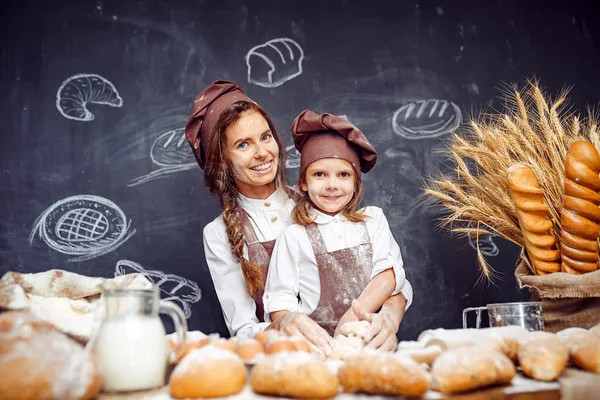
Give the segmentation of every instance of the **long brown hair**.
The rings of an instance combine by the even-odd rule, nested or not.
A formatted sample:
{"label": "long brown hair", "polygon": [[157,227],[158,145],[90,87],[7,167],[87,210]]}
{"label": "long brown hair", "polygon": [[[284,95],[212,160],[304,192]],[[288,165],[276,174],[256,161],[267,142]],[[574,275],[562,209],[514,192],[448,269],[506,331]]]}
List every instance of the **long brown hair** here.
{"label": "long brown hair", "polygon": [[270,118],[263,109],[255,103],[244,101],[240,101],[233,104],[222,113],[215,127],[215,132],[207,150],[204,172],[205,183],[211,192],[219,196],[223,218],[229,243],[233,254],[240,264],[244,277],[248,293],[252,296],[264,288],[264,279],[261,269],[243,256],[244,242],[241,220],[242,211],[237,202],[239,191],[231,172],[231,164],[226,154],[227,144],[226,128],[241,118],[244,113],[251,111],[257,111],[265,118],[279,148],[275,184],[276,188],[282,187],[291,196],[291,190],[286,186],[285,169],[285,163],[286,155],[285,146],[281,137]]}
{"label": "long brown hair", "polygon": [[[292,218],[294,222],[302,226],[307,226],[313,223],[314,219],[311,216],[311,208],[319,209],[317,208],[309,197],[308,192],[303,190],[302,186],[307,184],[306,173],[308,169],[307,167],[298,179],[297,185],[297,190],[301,192],[302,196],[297,202],[291,213]],[[359,222],[369,217],[368,215],[364,214],[364,209],[360,209],[357,213],[356,208],[361,198],[362,192],[362,181],[360,175],[353,170],[355,181],[355,190],[352,198],[340,212],[345,217],[350,221],[355,222]]]}

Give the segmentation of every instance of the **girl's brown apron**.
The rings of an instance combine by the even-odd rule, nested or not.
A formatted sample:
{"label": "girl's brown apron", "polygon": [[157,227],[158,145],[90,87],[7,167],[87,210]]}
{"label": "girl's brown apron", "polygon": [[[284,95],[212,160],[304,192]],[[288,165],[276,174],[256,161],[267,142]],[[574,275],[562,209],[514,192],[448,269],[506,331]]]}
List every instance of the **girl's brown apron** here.
{"label": "girl's brown apron", "polygon": [[320,299],[317,307],[310,316],[316,322],[321,326],[332,336],[341,317],[351,306],[352,300],[358,298],[368,283],[373,266],[373,253],[365,222],[359,222],[362,231],[360,242],[356,246],[335,251],[328,252],[317,224],[312,224],[306,227],[307,234],[315,255],[319,272],[320,284]]}

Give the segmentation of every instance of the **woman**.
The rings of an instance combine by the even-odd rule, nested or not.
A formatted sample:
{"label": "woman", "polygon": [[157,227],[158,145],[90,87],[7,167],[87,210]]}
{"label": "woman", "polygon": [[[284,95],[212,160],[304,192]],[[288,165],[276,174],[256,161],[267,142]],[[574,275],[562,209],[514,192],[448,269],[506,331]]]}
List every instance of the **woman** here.
{"label": "woman", "polygon": [[[220,80],[214,82],[201,92],[195,100],[185,132],[199,165],[204,171],[205,183],[211,192],[219,196],[222,214],[205,227],[203,234],[206,259],[223,312],[225,321],[232,336],[249,337],[268,328],[276,328],[288,333],[301,334],[327,355],[330,351],[330,337],[318,324],[301,314],[290,314],[269,324],[264,322],[262,299],[267,270],[275,240],[281,231],[292,222],[290,214],[294,204],[295,193],[285,185],[285,148],[280,136],[268,115],[233,82]],[[388,322],[376,323],[375,327],[382,326],[378,333],[387,339],[396,335],[391,333]],[[362,319],[384,320],[382,315],[363,313]],[[396,311],[404,309],[395,297],[388,299]],[[378,347],[377,342],[374,338],[373,347]]]}

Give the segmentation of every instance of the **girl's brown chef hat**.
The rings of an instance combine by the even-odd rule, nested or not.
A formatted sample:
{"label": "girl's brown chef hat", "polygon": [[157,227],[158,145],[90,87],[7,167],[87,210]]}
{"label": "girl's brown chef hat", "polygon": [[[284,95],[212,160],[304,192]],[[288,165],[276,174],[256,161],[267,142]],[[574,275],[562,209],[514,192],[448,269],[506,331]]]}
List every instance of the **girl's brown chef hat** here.
{"label": "girl's brown chef hat", "polygon": [[223,111],[236,102],[241,101],[253,102],[241,89],[236,83],[224,80],[217,80],[202,91],[196,98],[187,124],[185,130],[185,134],[197,161],[201,168],[204,169],[206,158],[206,152],[214,134],[215,127]]}
{"label": "girl's brown chef hat", "polygon": [[325,158],[340,158],[350,162],[358,174],[362,172],[367,173],[376,164],[377,156],[376,151],[361,131],[346,119],[327,113],[319,115],[309,110],[305,110],[296,117],[291,126],[292,135],[296,149],[301,153],[300,176],[311,163],[317,160]]}

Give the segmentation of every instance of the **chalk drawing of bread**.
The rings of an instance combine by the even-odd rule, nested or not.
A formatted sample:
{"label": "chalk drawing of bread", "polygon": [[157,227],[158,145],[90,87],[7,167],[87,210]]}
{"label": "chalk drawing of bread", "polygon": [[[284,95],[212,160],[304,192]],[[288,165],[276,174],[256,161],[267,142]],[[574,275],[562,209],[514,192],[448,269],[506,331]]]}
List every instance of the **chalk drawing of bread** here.
{"label": "chalk drawing of bread", "polygon": [[262,87],[271,88],[277,87],[302,73],[302,61],[304,57],[304,52],[300,45],[292,39],[286,38],[276,38],[265,43],[254,47],[248,52],[245,58],[247,66],[248,82]]}
{"label": "chalk drawing of bread", "polygon": [[49,207],[38,217],[30,234],[29,241],[31,245],[36,234],[51,248],[63,254],[78,256],[68,261],[82,261],[94,258],[114,250],[135,234],[135,230],[130,230],[131,221],[128,221],[122,210],[114,203],[108,199],[92,195],[77,195],[60,200]]}
{"label": "chalk drawing of bread", "polygon": [[297,150],[293,144],[292,146],[291,146],[286,147],[287,156],[286,154],[286,168],[291,169],[295,169],[300,167],[300,154]]}
{"label": "chalk drawing of bread", "polygon": [[56,100],[56,107],[64,117],[74,120],[83,121],[92,121],[96,117],[86,108],[89,103],[105,105],[113,107],[122,107],[123,101],[118,92],[112,83],[101,76],[94,74],[79,74],[70,77],[63,82],[57,91]]}
{"label": "chalk drawing of bread", "polygon": [[190,280],[174,274],[167,274],[161,271],[151,270],[146,269],[138,263],[128,260],[121,260],[117,262],[115,270],[115,277],[133,273],[140,273],[150,280],[153,284],[157,286],[163,294],[162,299],[169,301],[175,301],[180,304],[186,318],[189,319],[192,314],[191,309],[191,304],[196,303],[201,300],[201,291],[196,282]]}
{"label": "chalk drawing of bread", "polygon": [[172,167],[183,166],[189,164],[195,165],[197,163],[193,154],[190,150],[185,135],[185,128],[179,128],[177,129],[168,131],[160,135],[154,142],[152,146],[150,155],[153,163],[162,167]]}
{"label": "chalk drawing of bread", "polygon": [[393,113],[392,126],[395,133],[400,136],[407,139],[425,139],[438,137],[447,134],[451,133],[459,127],[462,120],[461,112],[458,106],[451,102],[444,100],[431,99],[415,101],[402,106]]}

